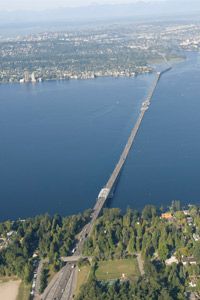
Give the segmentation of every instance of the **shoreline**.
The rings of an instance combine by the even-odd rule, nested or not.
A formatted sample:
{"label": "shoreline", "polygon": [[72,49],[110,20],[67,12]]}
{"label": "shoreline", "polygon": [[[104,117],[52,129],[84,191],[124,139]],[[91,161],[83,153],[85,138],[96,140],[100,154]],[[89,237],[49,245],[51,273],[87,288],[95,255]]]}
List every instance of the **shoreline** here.
{"label": "shoreline", "polygon": [[[9,82],[11,81],[0,82],[0,85],[12,84],[16,84],[25,85],[29,84],[33,85],[42,83],[47,82],[59,82],[85,80],[90,80],[102,78],[112,78],[116,79],[125,78],[131,78],[129,79],[135,78],[142,75],[148,75],[155,74],[156,72],[156,67],[164,62],[162,58],[157,58],[159,59],[151,60],[148,63],[150,69],[151,67],[151,70],[147,71],[131,73],[127,71],[127,74],[120,74],[120,73],[116,75],[95,75],[95,73],[93,73],[94,75],[86,77],[82,77],[81,73],[73,76],[74,77],[58,78],[48,79],[43,79],[40,81],[38,80],[33,82],[29,81],[27,82],[13,81]],[[168,61],[169,63],[174,64],[183,62],[187,60],[187,55],[184,57],[177,57],[169,58]]]}
{"label": "shoreline", "polygon": [[78,81],[93,80],[103,78],[109,78],[118,79],[127,78],[132,79],[142,75],[150,75],[155,73],[155,70],[151,70],[153,71],[146,72],[136,73],[138,74],[127,76],[129,75],[119,75],[117,76],[107,75],[83,78],[81,77],[73,78],[61,78],[55,79],[57,78],[51,79],[43,79],[42,81],[30,82],[32,81],[27,82],[23,82],[23,83],[18,81],[10,82],[8,81],[4,82],[0,82],[0,86],[2,85],[6,85],[11,84],[11,85],[15,84],[22,85],[35,85],[40,84],[46,82],[61,82],[74,81]]}

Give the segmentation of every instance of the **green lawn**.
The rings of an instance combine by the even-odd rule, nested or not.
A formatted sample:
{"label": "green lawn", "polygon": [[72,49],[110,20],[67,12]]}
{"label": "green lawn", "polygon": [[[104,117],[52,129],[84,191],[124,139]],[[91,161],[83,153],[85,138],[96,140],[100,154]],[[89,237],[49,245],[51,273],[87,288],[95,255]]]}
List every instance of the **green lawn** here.
{"label": "green lawn", "polygon": [[30,298],[30,293],[31,287],[30,285],[26,285],[22,282],[20,285],[18,295],[16,300],[29,300]]}
{"label": "green lawn", "polygon": [[107,261],[103,261],[98,263],[98,269],[96,270],[96,274],[97,280],[106,281],[118,279],[127,279],[131,281],[135,280],[139,275],[139,271],[138,267],[137,260],[132,258],[132,259],[111,260]]}
{"label": "green lawn", "polygon": [[86,265],[88,266],[84,266],[80,268],[80,271],[78,271],[77,284],[75,294],[75,296],[79,296],[78,295],[80,291],[81,286],[87,282],[89,276],[90,270],[90,266]]}

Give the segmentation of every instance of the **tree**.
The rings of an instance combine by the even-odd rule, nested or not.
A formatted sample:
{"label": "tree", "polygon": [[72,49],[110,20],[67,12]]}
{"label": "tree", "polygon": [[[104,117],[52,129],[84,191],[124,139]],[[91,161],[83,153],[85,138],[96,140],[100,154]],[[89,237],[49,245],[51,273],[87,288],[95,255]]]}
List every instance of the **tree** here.
{"label": "tree", "polygon": [[170,295],[169,291],[165,288],[166,289],[162,289],[161,292],[162,293],[158,296],[158,300],[173,300],[173,299]]}
{"label": "tree", "polygon": [[129,254],[133,255],[135,252],[135,238],[134,234],[132,234],[130,240],[129,240],[127,249]]}
{"label": "tree", "polygon": [[176,212],[181,210],[181,202],[178,200],[173,200],[171,206],[171,208],[172,212]]}
{"label": "tree", "polygon": [[115,251],[115,257],[119,259],[120,258],[122,258],[123,254],[123,245],[121,241],[118,243],[118,245]]}
{"label": "tree", "polygon": [[40,293],[44,293],[43,292],[45,289],[47,285],[48,273],[49,273],[48,269],[44,267],[42,270],[41,274],[40,283]]}
{"label": "tree", "polygon": [[31,282],[32,278],[33,271],[33,267],[31,263],[27,264],[25,264],[24,271],[24,275],[23,275],[25,283],[27,283],[27,284]]}
{"label": "tree", "polygon": [[167,259],[169,254],[169,249],[167,245],[164,241],[160,240],[162,241],[159,241],[158,254],[161,260],[163,261]]}
{"label": "tree", "polygon": [[142,213],[142,218],[145,220],[149,221],[153,218],[157,216],[157,210],[155,206],[151,205],[146,205],[143,210]]}
{"label": "tree", "polygon": [[193,254],[197,261],[200,263],[200,242],[196,242],[198,243],[195,243],[194,250]]}
{"label": "tree", "polygon": [[181,211],[176,211],[175,214],[176,219],[180,221],[181,221],[185,220],[185,216],[183,212]]}

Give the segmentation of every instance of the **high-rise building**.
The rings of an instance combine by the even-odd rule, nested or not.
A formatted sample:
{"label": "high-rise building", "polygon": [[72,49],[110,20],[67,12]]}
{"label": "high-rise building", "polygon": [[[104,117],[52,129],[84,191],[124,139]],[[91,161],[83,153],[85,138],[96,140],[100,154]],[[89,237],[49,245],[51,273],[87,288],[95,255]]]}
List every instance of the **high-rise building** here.
{"label": "high-rise building", "polygon": [[35,83],[36,81],[35,75],[34,71],[31,75],[31,82]]}
{"label": "high-rise building", "polygon": [[30,76],[28,71],[25,71],[24,74],[24,82],[29,82],[30,80]]}

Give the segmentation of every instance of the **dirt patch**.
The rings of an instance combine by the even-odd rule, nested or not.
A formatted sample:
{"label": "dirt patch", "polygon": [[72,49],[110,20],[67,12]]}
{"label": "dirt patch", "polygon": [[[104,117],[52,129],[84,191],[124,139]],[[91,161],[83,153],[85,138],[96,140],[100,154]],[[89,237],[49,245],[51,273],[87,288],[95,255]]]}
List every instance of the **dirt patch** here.
{"label": "dirt patch", "polygon": [[22,282],[19,280],[15,280],[17,281],[12,281],[4,282],[0,283],[0,298],[6,300],[16,300],[17,298],[18,293],[20,284]]}

